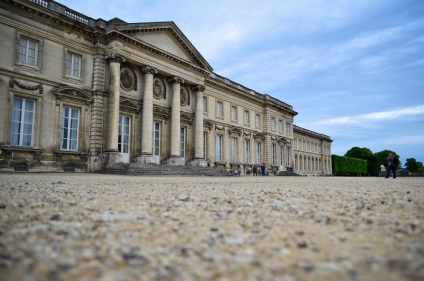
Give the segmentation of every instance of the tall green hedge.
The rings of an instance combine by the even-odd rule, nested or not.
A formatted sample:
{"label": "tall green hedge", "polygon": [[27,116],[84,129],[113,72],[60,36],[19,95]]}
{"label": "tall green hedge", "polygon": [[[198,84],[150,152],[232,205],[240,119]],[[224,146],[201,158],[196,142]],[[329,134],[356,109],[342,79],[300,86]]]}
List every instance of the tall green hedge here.
{"label": "tall green hedge", "polygon": [[332,155],[332,169],[333,175],[340,176],[363,176],[367,175],[367,161],[365,160],[354,158],[342,156],[334,155]]}

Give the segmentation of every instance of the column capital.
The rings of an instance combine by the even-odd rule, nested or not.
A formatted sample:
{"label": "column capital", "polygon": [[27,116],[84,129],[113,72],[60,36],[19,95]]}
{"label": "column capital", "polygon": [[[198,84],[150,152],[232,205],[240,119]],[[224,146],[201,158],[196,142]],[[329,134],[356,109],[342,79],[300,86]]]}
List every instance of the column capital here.
{"label": "column capital", "polygon": [[157,68],[155,68],[151,66],[145,65],[147,66],[145,66],[141,69],[144,74],[150,74],[154,75],[158,73],[158,72]]}
{"label": "column capital", "polygon": [[106,57],[109,62],[113,62],[122,63],[126,61],[126,58],[123,56],[117,53],[111,53],[106,56],[108,57]]}
{"label": "column capital", "polygon": [[204,92],[205,90],[205,86],[201,85],[196,85],[192,87],[192,90],[196,92]]}
{"label": "column capital", "polygon": [[174,77],[170,77],[168,80],[168,82],[170,82],[172,84],[182,84],[184,83],[184,79],[180,78],[182,77],[175,76]]}

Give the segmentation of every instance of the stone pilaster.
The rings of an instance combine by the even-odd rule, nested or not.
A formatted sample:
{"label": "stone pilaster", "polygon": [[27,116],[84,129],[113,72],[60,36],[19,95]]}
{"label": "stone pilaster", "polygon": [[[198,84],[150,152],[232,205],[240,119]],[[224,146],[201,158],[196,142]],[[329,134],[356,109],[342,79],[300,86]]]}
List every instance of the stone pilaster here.
{"label": "stone pilaster", "polygon": [[180,100],[181,84],[185,83],[182,78],[175,76],[168,80],[172,85],[173,96],[172,100],[171,127],[171,140],[170,138],[171,146],[171,156],[166,162],[167,165],[176,166],[181,166],[185,164],[183,159],[180,156],[180,132],[181,128],[180,117]]}
{"label": "stone pilaster", "polygon": [[205,87],[201,85],[198,85],[191,88],[195,93],[196,97],[195,101],[196,105],[195,112],[195,145],[194,160],[189,163],[193,166],[207,167],[207,163],[204,159],[203,150],[203,110],[204,112],[203,105],[203,92],[205,89]]}
{"label": "stone pilaster", "polygon": [[113,53],[108,58],[110,63],[109,68],[110,68],[109,87],[108,104],[108,108],[106,128],[106,149],[105,151],[107,155],[104,158],[106,162],[105,168],[109,168],[119,161],[120,157],[118,151],[118,137],[119,115],[119,107],[120,85],[120,64],[125,61],[125,58],[119,54]]}
{"label": "stone pilaster", "polygon": [[105,56],[105,52],[103,48],[97,48],[93,63],[93,99],[91,115],[90,132],[90,141],[89,145],[90,149],[90,160],[89,171],[95,171],[100,169],[98,158],[104,147],[104,132],[103,128],[104,124],[104,109],[105,73],[106,61]]}
{"label": "stone pilaster", "polygon": [[137,163],[153,163],[152,138],[153,114],[153,76],[158,73],[157,69],[150,66],[146,66],[141,69],[144,74],[144,92],[143,101],[142,124],[142,128],[141,155],[137,159]]}

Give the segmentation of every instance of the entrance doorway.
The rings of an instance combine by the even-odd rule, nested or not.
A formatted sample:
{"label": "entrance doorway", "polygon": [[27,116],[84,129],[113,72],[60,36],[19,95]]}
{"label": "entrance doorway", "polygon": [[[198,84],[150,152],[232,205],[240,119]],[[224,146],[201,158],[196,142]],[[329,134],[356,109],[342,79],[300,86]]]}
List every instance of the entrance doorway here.
{"label": "entrance doorway", "polygon": [[160,149],[161,129],[161,123],[157,122],[153,122],[152,142],[152,146],[153,150],[152,153],[155,160],[153,161],[157,164],[160,164]]}
{"label": "entrance doorway", "polygon": [[181,142],[180,149],[180,156],[185,162],[186,154],[186,128],[184,127],[183,126],[180,130],[180,144]]}
{"label": "entrance doorway", "polygon": [[125,163],[129,163],[130,157],[130,128],[131,125],[130,116],[120,115],[119,118],[118,139],[118,150],[120,154],[122,157],[122,161]]}

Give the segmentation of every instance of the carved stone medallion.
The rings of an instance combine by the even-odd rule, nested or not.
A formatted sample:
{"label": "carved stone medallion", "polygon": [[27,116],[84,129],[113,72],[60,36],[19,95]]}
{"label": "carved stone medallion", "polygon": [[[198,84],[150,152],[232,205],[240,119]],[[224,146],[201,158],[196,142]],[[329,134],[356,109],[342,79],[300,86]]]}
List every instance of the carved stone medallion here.
{"label": "carved stone medallion", "polygon": [[180,94],[180,104],[181,106],[185,106],[190,104],[189,95],[188,91],[185,88],[181,87]]}
{"label": "carved stone medallion", "polygon": [[167,98],[166,97],[166,89],[164,84],[163,81],[158,78],[154,78],[153,83],[153,96],[157,99]]}
{"label": "carved stone medallion", "polygon": [[122,88],[127,91],[130,91],[134,89],[135,78],[133,73],[129,68],[125,67],[121,69],[120,76],[120,83]]}

